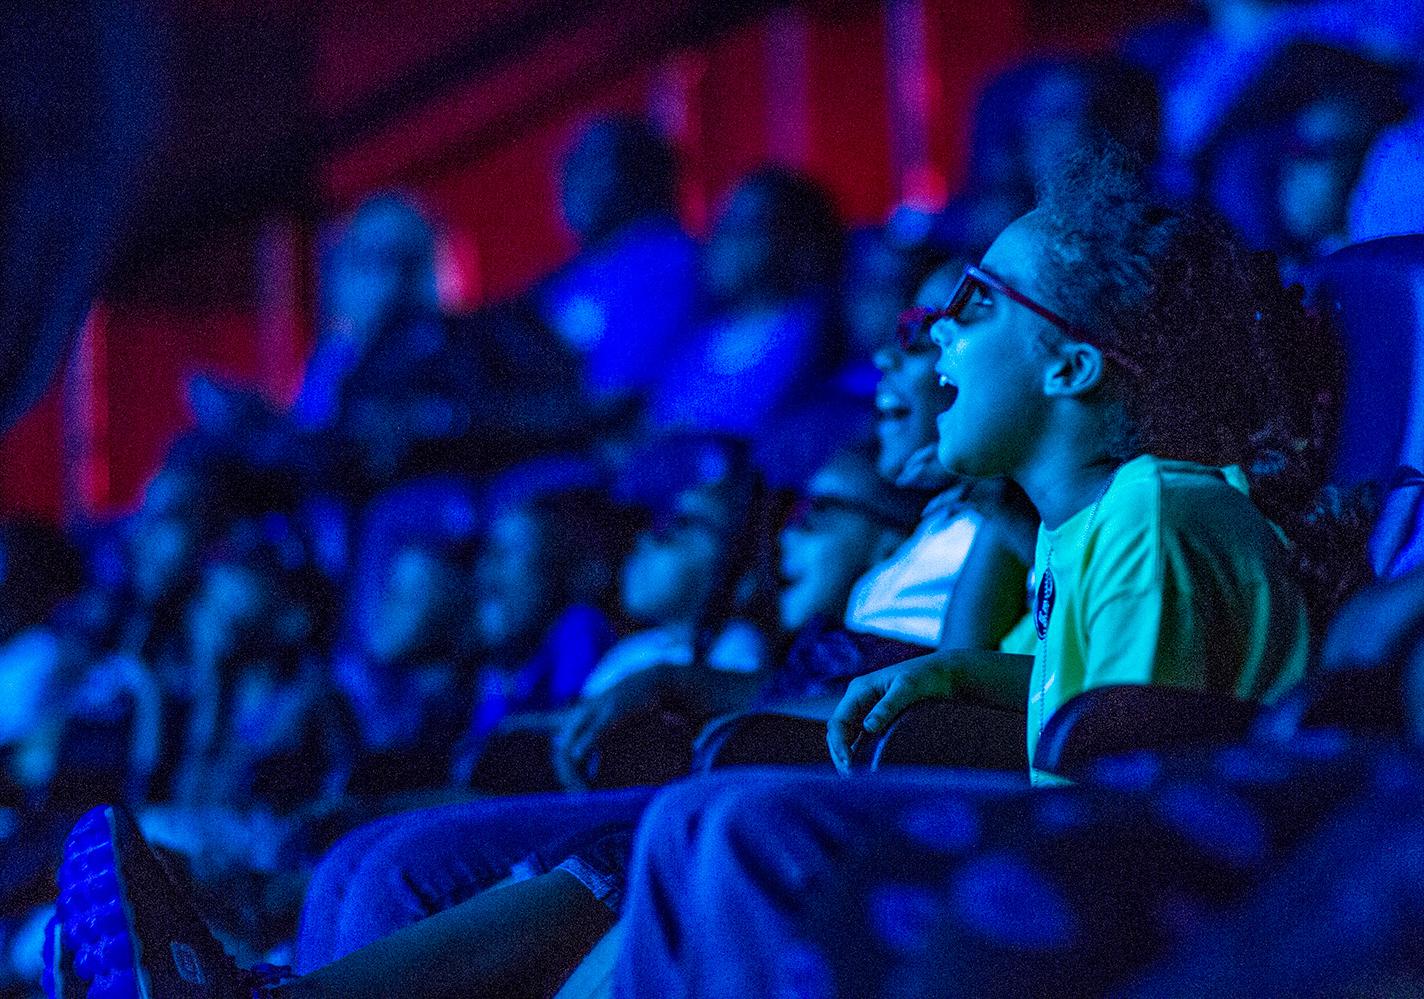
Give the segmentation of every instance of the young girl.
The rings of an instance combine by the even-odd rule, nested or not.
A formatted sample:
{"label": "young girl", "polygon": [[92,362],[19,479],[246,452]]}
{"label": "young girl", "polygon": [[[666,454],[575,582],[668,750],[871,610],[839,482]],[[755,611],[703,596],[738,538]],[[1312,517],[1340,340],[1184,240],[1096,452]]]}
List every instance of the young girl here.
{"label": "young girl", "polygon": [[[1155,203],[1118,155],[1078,162],[1045,191],[1040,207],[1005,230],[948,301],[935,328],[941,376],[958,394],[939,422],[939,460],[952,471],[973,476],[1005,475],[1023,489],[1042,518],[1035,559],[1036,593],[1027,643],[1009,640],[1000,652],[946,651],[915,659],[853,681],[827,731],[832,756],[843,771],[861,732],[877,733],[908,705],[929,696],[967,696],[1026,709],[1029,757],[1052,711],[1080,691],[1107,683],[1163,683],[1269,701],[1303,677],[1310,634],[1294,557],[1256,503],[1280,510],[1278,484],[1298,496],[1300,479],[1266,475],[1270,469],[1318,468],[1305,407],[1291,408],[1300,386],[1276,381],[1282,355],[1304,329],[1304,315],[1273,275],[1216,227]],[[1097,939],[1096,911],[1014,855],[1011,832],[1028,841],[1068,879],[1095,869],[1094,883],[1121,878],[1121,890],[1099,889],[1104,906],[1185,865],[1196,846],[1149,851],[1150,863],[1116,858],[1113,876],[1086,843],[1105,841],[1107,822],[1088,824],[1085,805],[1053,789],[1026,793],[1016,780],[944,773],[844,781],[790,777],[703,781],[667,791],[646,815],[632,869],[618,991],[625,995],[879,994],[891,969],[889,950],[935,946],[904,919],[915,900],[954,911],[956,964],[925,993],[1003,991],[990,969],[1021,957],[1016,995],[1049,990],[1053,962],[1078,955],[1080,939]],[[1231,797],[1186,789],[1159,802],[1162,819],[1128,831],[1126,842],[1175,843],[1150,831],[1164,825],[1194,830],[1207,851],[1240,846]],[[828,899],[854,892],[864,918],[902,927],[898,940],[856,934],[855,960],[842,960],[848,923]],[[868,882],[849,858],[879,857]],[[1118,954],[1081,952],[1104,967]]]}
{"label": "young girl", "polygon": [[476,564],[471,629],[477,668],[475,700],[467,728],[455,754],[454,777],[458,785],[497,789],[528,785],[531,760],[503,760],[501,749],[509,749],[517,758],[527,754],[527,742],[485,753],[490,741],[510,717],[520,713],[557,711],[570,705],[618,635],[615,577],[643,520],[638,510],[614,501],[597,489],[580,487],[554,490],[507,500],[493,517]]}
{"label": "young girl", "polygon": [[[768,657],[766,621],[772,613],[770,548],[762,485],[741,447],[714,440],[706,446],[707,466],[701,470],[704,479],[676,494],[651,529],[642,532],[620,571],[620,594],[623,614],[644,627],[611,647],[580,682],[578,704],[554,717],[512,718],[510,727],[522,730],[531,726],[558,732],[552,743],[553,765],[563,784],[581,786],[600,733],[623,714],[622,707],[630,702],[651,703],[650,688],[672,678],[710,689],[755,690]],[[529,708],[562,706],[558,702],[545,705],[526,703]],[[487,766],[481,771],[486,783],[491,779]]]}

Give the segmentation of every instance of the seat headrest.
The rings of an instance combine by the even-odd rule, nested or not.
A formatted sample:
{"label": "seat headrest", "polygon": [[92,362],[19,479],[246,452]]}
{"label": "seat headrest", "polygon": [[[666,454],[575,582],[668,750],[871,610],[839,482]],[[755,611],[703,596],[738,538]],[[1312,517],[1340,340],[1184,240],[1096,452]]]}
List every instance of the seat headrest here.
{"label": "seat headrest", "polygon": [[1386,481],[1398,465],[1420,466],[1424,461],[1424,233],[1380,238],[1348,246],[1318,262],[1303,275],[1312,303],[1330,319],[1342,340],[1346,362],[1344,410],[1333,480],[1345,486],[1369,480]]}

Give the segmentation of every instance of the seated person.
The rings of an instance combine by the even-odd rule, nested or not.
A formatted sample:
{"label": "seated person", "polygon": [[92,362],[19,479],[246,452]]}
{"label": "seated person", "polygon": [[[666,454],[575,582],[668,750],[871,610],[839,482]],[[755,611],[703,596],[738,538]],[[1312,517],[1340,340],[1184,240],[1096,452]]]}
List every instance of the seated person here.
{"label": "seated person", "polygon": [[697,247],[676,222],[676,155],[667,140],[642,118],[615,115],[595,120],[581,130],[564,162],[560,188],[564,220],[580,246],[580,253],[533,292],[539,314],[582,364],[584,385],[591,401],[600,408],[645,396],[659,380],[666,357],[681,347],[691,332],[697,293]]}
{"label": "seated person", "polygon": [[324,660],[331,603],[304,554],[302,544],[285,519],[274,515],[263,522],[241,524],[207,559],[186,617],[184,661],[192,676],[195,695],[172,801],[179,815],[248,813],[280,816],[314,804],[343,790],[350,763],[352,729],[348,717],[335,700]]}
{"label": "seated person", "polygon": [[[1280,406],[1242,406],[1270,358],[1255,312],[1285,302],[1233,240],[1211,225],[1155,204],[1116,156],[1084,160],[1046,193],[1041,207],[1006,230],[950,301],[933,332],[943,351],[939,369],[958,394],[938,421],[940,461],[959,475],[1007,475],[1022,487],[1042,517],[1037,556],[1036,654],[949,650],[854,680],[828,730],[832,758],[844,767],[855,732],[877,730],[908,702],[935,693],[978,696],[1003,704],[1026,704],[1030,750],[1052,708],[1089,685],[1128,681],[1187,684],[1265,700],[1301,679],[1308,650],[1307,612],[1283,539],[1221,467],[1248,463]],[[919,775],[860,780],[743,774],[684,783],[663,793],[639,837],[619,986],[625,995],[761,995],[827,982],[826,950],[846,949],[838,936],[818,937],[814,920],[827,909],[817,876],[861,844],[884,862],[898,863],[921,841],[950,861],[977,838],[980,816],[960,806],[965,798],[1036,810],[1036,800],[1063,797],[1058,790],[1025,792],[1012,777]],[[583,827],[565,862],[519,882],[483,892],[404,933],[384,938],[278,990],[279,995],[377,995],[383,982],[420,980],[432,995],[479,988],[548,988],[611,922],[623,898],[621,864],[628,831]],[[1067,932],[1022,866],[989,865],[966,897],[987,897],[991,929],[1023,924],[1050,948]],[[229,968],[160,881],[158,892],[124,896],[153,917],[183,920],[144,946],[148,953],[175,936]],[[149,855],[112,810],[81,831],[141,870]],[[635,812],[629,792],[601,801]],[[971,955],[955,965],[992,975],[994,964],[975,965]],[[564,819],[589,813],[588,801],[567,807]],[[1202,798],[1185,795],[1181,807],[1190,816]],[[900,869],[948,873],[911,860]],[[1091,871],[1121,871],[1124,866],[1099,863]]]}
{"label": "seated person", "polygon": [[[487,741],[506,719],[523,712],[550,712],[569,707],[578,697],[589,676],[614,643],[623,617],[617,605],[617,576],[643,520],[640,510],[616,502],[592,487],[575,487],[542,491],[504,501],[492,519],[476,564],[470,628],[476,672],[475,698],[465,732],[455,752],[453,774],[456,786],[468,786]],[[487,766],[481,773],[481,782],[491,779]]]}
{"label": "seated person", "polygon": [[[554,842],[572,830],[611,826],[629,828],[651,793],[642,788],[590,796],[520,798],[449,807],[406,818],[374,824],[349,837],[324,864],[312,889],[299,957],[303,969],[321,966],[378,935],[471,897],[504,875],[534,845]],[[878,471],[885,480],[897,478],[907,460],[933,438],[935,419],[946,397],[933,372],[933,352],[919,329],[918,336],[888,347],[878,356],[884,387]],[[554,906],[574,905],[567,944],[576,951],[590,940],[583,930],[585,917],[591,917],[595,937],[608,920],[602,903],[583,904],[585,889],[565,886],[546,899]],[[956,568],[938,565],[943,595],[937,611],[926,608],[918,591],[914,613],[894,616],[902,622],[915,620],[913,635],[927,648],[937,639]],[[855,532],[867,554],[887,551],[892,537],[884,523],[843,509],[838,517],[820,516],[819,525]],[[844,592],[845,574],[838,573],[837,587],[807,584],[798,576],[783,607],[790,623],[809,612],[808,592]],[[809,501],[813,510],[816,496],[844,498],[838,473],[819,479]],[[905,554],[935,549],[912,538],[891,556],[891,561],[915,562]],[[898,572],[895,577],[912,581],[914,590],[928,585],[933,559],[926,559],[925,572]],[[793,546],[806,540],[814,520],[786,533]],[[414,871],[408,862],[419,859],[431,860],[441,870]],[[665,671],[668,676],[689,677],[696,672],[683,667]],[[393,878],[404,881],[411,890],[392,890]],[[1022,593],[1022,572],[1010,590]],[[544,859],[557,863],[557,847]],[[452,979],[449,987],[453,995],[462,987]],[[529,884],[548,885],[548,879],[534,878]],[[788,553],[789,566],[802,558]],[[860,475],[861,489],[872,483]],[[557,888],[566,872],[554,876]]]}
{"label": "seated person", "polygon": [[425,531],[395,543],[372,607],[358,626],[359,646],[336,659],[335,678],[357,721],[362,742],[351,791],[390,791],[444,785],[451,751],[469,714],[472,678],[461,631],[468,618],[474,541],[457,533],[441,535]]}
{"label": "seated person", "polygon": [[[1212,163],[1214,191],[1220,210],[1247,233],[1258,227],[1266,244],[1280,252],[1287,278],[1347,243],[1348,203],[1374,138],[1408,111],[1395,70],[1355,55],[1315,43],[1298,43],[1283,47],[1239,96],[1215,142]],[[1310,88],[1300,89],[1301,79],[1312,80]]]}
{"label": "seated person", "polygon": [[707,315],[682,350],[671,356],[649,400],[648,422],[653,428],[702,430],[756,437],[776,413],[826,373],[836,351],[829,338],[831,293],[840,268],[841,226],[828,195],[814,181],[774,166],[751,173],[736,188],[719,217],[702,255],[701,272]]}
{"label": "seated person", "polygon": [[354,211],[332,259],[325,325],[306,370],[302,386],[290,409],[280,410],[253,391],[234,388],[200,375],[190,386],[190,399],[200,434],[214,446],[273,476],[299,476],[308,483],[362,500],[398,479],[438,471],[462,471],[471,461],[483,369],[477,353],[440,309],[435,290],[435,229],[417,205],[404,195],[383,192],[368,199]]}
{"label": "seated person", "polygon": [[256,940],[264,950],[280,933],[281,920],[272,920],[270,936],[259,927],[283,842],[308,811],[322,809],[343,794],[355,749],[355,727],[328,675],[330,600],[306,556],[304,546],[283,517],[273,515],[261,521],[242,523],[207,557],[186,616],[182,658],[194,690],[171,799],[150,804],[138,813],[148,835],[183,857],[193,876],[222,904],[217,916],[226,931]]}
{"label": "seated person", "polygon": [[[559,731],[553,745],[554,763],[562,779],[576,784],[590,744],[584,737],[590,726],[635,690],[671,675],[712,676],[715,688],[733,699],[742,691],[754,690],[768,661],[768,630],[761,625],[769,588],[770,566],[765,564],[767,549],[757,526],[766,522],[759,476],[741,459],[734,459],[703,482],[679,493],[656,525],[640,535],[620,574],[622,611],[643,627],[611,647],[581,684],[579,706],[536,722]],[[516,719],[511,721],[525,728],[530,721]]]}
{"label": "seated person", "polygon": [[[591,705],[582,724],[580,745],[588,747],[626,711],[650,699],[679,705],[700,721],[757,702],[827,718],[848,678],[948,641],[971,647],[992,647],[1022,614],[1021,582],[1027,570],[1021,543],[1007,544],[1006,535],[1024,533],[1005,512],[1009,507],[1001,500],[991,503],[993,526],[984,545],[974,544],[986,518],[974,510],[977,496],[1004,492],[985,482],[971,490],[942,474],[926,475],[920,466],[934,447],[936,420],[951,397],[934,370],[935,350],[922,323],[909,323],[875,353],[880,378],[875,400],[878,474],[884,480],[913,486],[912,480],[924,475],[923,488],[910,488],[916,502],[927,501],[930,487],[944,492],[925,507],[910,536],[856,579],[843,615],[844,631],[827,636],[821,626],[798,635],[790,656],[763,687],[732,690],[715,673],[660,671],[645,678],[644,688],[627,687],[603,704]],[[952,601],[966,559],[977,579],[973,592]],[[954,613],[951,633],[945,634],[947,610],[957,603],[975,608]],[[919,295],[931,294],[944,282],[938,273],[927,279]]]}
{"label": "seated person", "polygon": [[[948,397],[933,369],[935,353],[924,328],[916,324],[882,347],[875,358],[880,371],[878,451],[872,475],[866,456],[853,450],[833,460],[812,479],[797,516],[781,534],[784,584],[779,602],[782,627],[809,639],[759,690],[739,675],[677,667],[649,670],[591,703],[580,733],[584,746],[592,747],[604,730],[650,703],[671,704],[702,719],[756,699],[777,709],[827,717],[848,677],[917,647],[930,649],[939,639],[968,539],[959,535],[948,549],[936,543],[936,536],[954,532],[963,516],[941,502],[916,523],[913,515],[928,493],[888,488],[926,444],[933,448],[936,418]],[[604,815],[583,797],[555,809],[547,798],[484,805],[457,815],[452,810],[431,811],[429,825],[410,821],[373,825],[346,839],[322,864],[311,892],[299,957],[304,968],[318,966],[414,918],[417,911],[432,912],[460,896],[411,905],[409,893],[390,891],[390,878],[400,869],[414,882],[451,883],[467,893],[503,874],[508,865],[553,831],[567,832],[576,823],[609,822],[638,808],[638,796],[614,796],[609,806],[619,814]],[[986,562],[985,584],[1007,594],[1010,615],[974,639],[961,632],[962,640],[992,643],[1022,613],[1024,566],[996,543],[981,550],[976,539],[966,563]],[[871,630],[818,629],[814,621],[842,622],[851,592],[865,586],[875,580],[878,600],[864,602]],[[408,860],[425,857],[463,867],[469,847],[483,858],[453,878],[408,869]],[[467,831],[454,842],[424,843],[421,836],[458,827]],[[897,606],[888,580],[903,586],[906,600]],[[899,640],[873,631],[876,621]],[[843,636],[853,639],[844,644],[822,640]],[[588,752],[573,743],[571,756]]]}
{"label": "seated person", "polygon": [[[1048,716],[1074,694],[1100,684],[1165,682],[1269,702],[1302,678],[1308,650],[1307,612],[1293,564],[1276,528],[1247,500],[1237,471],[1281,414],[1238,405],[1288,339],[1268,343],[1261,330],[1305,322],[1301,311],[1231,238],[1210,225],[1156,204],[1112,156],[1079,162],[1046,192],[1040,207],[1005,230],[948,304],[933,333],[942,350],[939,369],[958,394],[939,425],[941,463],[962,474],[1006,474],[1024,488],[1043,518],[1037,548],[1033,646],[1012,652],[943,651],[854,680],[827,730],[832,757],[846,771],[857,734],[878,731],[916,699],[945,694],[1027,706],[1029,756]],[[878,941],[854,977],[836,955],[845,921],[819,921],[835,891],[883,888],[890,869],[933,908],[944,897],[954,909],[954,937],[933,958],[946,962],[924,993],[1033,991],[1069,965],[1090,977],[1065,979],[1063,992],[1101,991],[1121,955],[1096,938],[1098,911],[1068,905],[1061,880],[1040,878],[1010,844],[1030,835],[1033,852],[1076,862],[1055,872],[1094,885],[1105,906],[1140,897],[1111,888],[1124,871],[1180,871],[1188,846],[1144,832],[1149,852],[1083,860],[1083,843],[1106,843],[1117,819],[1075,821],[1073,798],[1051,789],[1024,793],[1013,781],[947,774],[833,782],[779,775],[739,783],[709,779],[666,794],[645,821],[630,881],[628,940],[618,977],[619,994],[775,994],[780,988],[879,995],[893,969]],[[1238,806],[1230,795],[1182,788],[1159,805],[1167,824],[1201,832],[1196,849],[1229,866],[1256,863],[1271,835],[1257,826],[1247,839],[1229,832]],[[1029,817],[1062,833],[1057,840],[1025,829]],[[865,882],[863,860],[879,856],[876,880]],[[859,859],[836,868],[840,845]],[[907,926],[908,946],[932,946]],[[1257,309],[1284,310],[1261,323]]]}
{"label": "seated person", "polygon": [[780,627],[787,633],[798,632],[819,618],[840,621],[854,591],[869,572],[889,560],[909,538],[918,523],[922,496],[914,491],[898,489],[882,475],[876,452],[865,446],[840,450],[812,477],[779,535],[781,588],[778,597]]}
{"label": "seated person", "polygon": [[100,543],[87,588],[59,609],[49,623],[19,638],[0,659],[0,670],[29,676],[7,725],[0,727],[0,740],[17,748],[11,763],[13,779],[39,797],[93,802],[93,795],[119,794],[133,801],[167,796],[193,689],[181,659],[183,616],[197,577],[203,550],[227,528],[233,511],[228,480],[188,441],[174,447],[145,490],[138,510]]}

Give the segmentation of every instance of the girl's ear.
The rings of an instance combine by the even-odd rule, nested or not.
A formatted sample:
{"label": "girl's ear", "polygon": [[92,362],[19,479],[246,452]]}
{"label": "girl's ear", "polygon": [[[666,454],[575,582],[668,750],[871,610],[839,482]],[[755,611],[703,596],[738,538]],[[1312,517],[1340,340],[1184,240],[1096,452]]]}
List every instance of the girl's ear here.
{"label": "girl's ear", "polygon": [[1051,362],[1046,371],[1044,388],[1045,394],[1051,397],[1075,397],[1085,395],[1098,387],[1102,380],[1105,362],[1102,353],[1098,348],[1083,342],[1071,341],[1060,345],[1052,350]]}

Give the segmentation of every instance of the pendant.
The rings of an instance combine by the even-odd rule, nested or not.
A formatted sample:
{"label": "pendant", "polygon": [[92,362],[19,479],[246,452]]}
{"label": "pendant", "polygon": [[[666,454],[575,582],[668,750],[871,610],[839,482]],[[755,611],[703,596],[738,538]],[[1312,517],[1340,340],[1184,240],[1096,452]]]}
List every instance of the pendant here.
{"label": "pendant", "polygon": [[1046,640],[1047,633],[1056,597],[1056,586],[1051,567],[1046,567],[1040,580],[1035,599],[1034,608],[1034,623],[1037,636],[1040,641]]}

